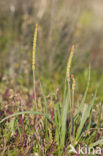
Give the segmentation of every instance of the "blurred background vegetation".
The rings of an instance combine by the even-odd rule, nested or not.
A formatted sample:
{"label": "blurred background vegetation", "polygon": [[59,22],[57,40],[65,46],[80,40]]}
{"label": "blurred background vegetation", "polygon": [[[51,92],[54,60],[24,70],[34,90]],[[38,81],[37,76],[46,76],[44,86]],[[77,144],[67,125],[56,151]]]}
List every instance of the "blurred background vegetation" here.
{"label": "blurred background vegetation", "polygon": [[65,73],[66,69],[67,61],[70,51],[72,44],[75,44],[75,54],[72,69],[72,73],[76,76],[77,82],[77,86],[80,92],[84,91],[87,80],[88,74],[88,67],[90,63],[92,67],[91,82],[91,88],[95,87],[99,85],[99,91],[102,96],[103,88],[102,84],[103,80],[103,67],[102,69],[103,61],[103,0],[85,0],[87,1],[79,0],[28,0],[5,0],[0,2],[0,80],[3,84],[3,82],[14,84],[18,84],[26,86],[32,86],[32,72],[31,68],[32,48],[33,37],[35,25],[37,23],[39,24],[38,37],[37,43],[36,64],[36,68],[37,84],[39,83],[39,79],[42,81],[44,86],[49,90],[53,90],[57,87],[62,87],[64,83]]}

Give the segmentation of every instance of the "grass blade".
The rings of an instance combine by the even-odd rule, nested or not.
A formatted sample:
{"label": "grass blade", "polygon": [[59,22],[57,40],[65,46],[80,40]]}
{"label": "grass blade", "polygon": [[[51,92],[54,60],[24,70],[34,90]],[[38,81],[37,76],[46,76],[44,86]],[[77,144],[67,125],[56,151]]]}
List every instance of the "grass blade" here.
{"label": "grass blade", "polygon": [[63,110],[62,114],[62,118],[61,129],[61,140],[60,145],[61,149],[63,149],[65,141],[66,129],[67,113],[68,113],[69,105],[69,94],[67,97],[66,103]]}
{"label": "grass blade", "polygon": [[90,147],[94,147],[98,145],[103,145],[103,139],[102,139],[100,140],[99,140],[94,143],[90,145]]}
{"label": "grass blade", "polygon": [[12,118],[13,117],[18,116],[24,114],[28,114],[41,115],[47,118],[54,124],[55,124],[53,120],[51,118],[50,119],[48,115],[40,112],[30,111],[25,111],[21,112],[18,112],[8,116],[4,118],[0,121],[0,124],[8,119]]}
{"label": "grass blade", "polygon": [[86,89],[83,97],[79,108],[79,112],[80,112],[82,108],[86,98],[89,87],[90,81],[90,67],[89,67],[88,80]]}
{"label": "grass blade", "polygon": [[95,94],[92,100],[90,105],[89,106],[87,110],[87,105],[84,106],[84,108],[82,116],[80,125],[77,133],[76,140],[76,142],[79,138],[82,131],[84,125],[87,119],[90,114],[90,112],[94,103],[96,95],[96,91]]}

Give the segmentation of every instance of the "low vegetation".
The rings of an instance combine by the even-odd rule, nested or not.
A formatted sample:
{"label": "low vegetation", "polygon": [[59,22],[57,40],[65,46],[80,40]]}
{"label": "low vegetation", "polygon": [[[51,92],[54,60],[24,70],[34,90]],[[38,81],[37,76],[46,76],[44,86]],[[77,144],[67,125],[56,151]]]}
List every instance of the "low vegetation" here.
{"label": "low vegetation", "polygon": [[33,59],[32,63],[33,77],[33,89],[22,85],[17,86],[13,84],[12,80],[8,80],[8,77],[3,77],[1,82],[0,93],[0,151],[1,155],[7,156],[33,155],[37,156],[41,155],[48,156],[56,155],[60,156],[64,155],[65,156],[74,154],[70,149],[70,144],[74,147],[77,152],[77,155],[82,155],[78,153],[79,144],[82,147],[87,146],[96,149],[96,147],[103,148],[103,126],[102,103],[102,99],[97,97],[98,88],[96,86],[94,94],[93,91],[86,100],[87,95],[90,85],[90,76],[91,68],[88,69],[88,74],[87,83],[84,95],[79,96],[75,89],[78,82],[75,79],[75,75],[71,74],[71,66],[73,55],[75,50],[75,46],[72,46],[72,48],[69,59],[68,59],[66,76],[64,78],[64,86],[62,91],[58,88],[53,92],[45,96],[45,91],[44,87],[43,82],[39,81],[36,84],[35,71],[35,60],[36,48],[37,32],[38,26],[36,25],[34,37],[33,48]]}

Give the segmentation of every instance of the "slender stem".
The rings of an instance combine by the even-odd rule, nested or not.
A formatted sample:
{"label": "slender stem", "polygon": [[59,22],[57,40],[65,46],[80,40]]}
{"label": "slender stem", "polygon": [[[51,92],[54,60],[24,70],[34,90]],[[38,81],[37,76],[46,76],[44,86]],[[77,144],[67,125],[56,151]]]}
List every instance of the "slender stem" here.
{"label": "slender stem", "polygon": [[34,95],[36,109],[37,109],[37,104],[36,101],[37,103],[36,98],[36,88],[35,75],[35,71],[33,69],[33,97]]}
{"label": "slender stem", "polygon": [[71,122],[71,126],[72,128],[71,128],[73,132],[73,118],[74,105],[74,90],[72,90],[72,100],[71,113],[71,118],[72,118]]}
{"label": "slender stem", "polygon": [[68,85],[69,91],[69,96],[70,108],[70,114],[71,126],[70,137],[72,135],[72,131],[73,127],[72,120],[73,116],[72,115],[72,106],[71,93],[71,82],[69,80],[69,87]]}

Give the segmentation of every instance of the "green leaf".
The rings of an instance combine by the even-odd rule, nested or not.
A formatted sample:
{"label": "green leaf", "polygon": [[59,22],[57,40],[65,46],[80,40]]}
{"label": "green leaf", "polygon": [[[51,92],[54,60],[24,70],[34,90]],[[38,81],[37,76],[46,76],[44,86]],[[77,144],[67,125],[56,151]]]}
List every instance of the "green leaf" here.
{"label": "green leaf", "polygon": [[[42,95],[44,100],[45,108],[45,112],[47,115],[48,109],[47,100],[45,95],[41,84],[40,84]],[[47,125],[48,127],[47,123],[47,119],[46,117],[44,122],[45,124],[46,135],[47,137],[47,129],[48,131]]]}
{"label": "green leaf", "polygon": [[45,113],[49,112],[48,111],[48,108],[46,96],[45,96],[42,85],[41,84],[40,82],[40,86],[42,94],[44,100],[45,108]]}
{"label": "green leaf", "polygon": [[10,129],[12,134],[10,135],[13,135],[15,131],[14,128],[15,118],[14,118],[10,121],[9,126]]}
{"label": "green leaf", "polygon": [[6,117],[0,121],[0,124],[8,119],[12,118],[13,117],[18,116],[24,114],[28,114],[41,115],[47,118],[55,125],[55,122],[47,115],[49,114],[40,113],[42,112],[29,111],[24,111],[22,112],[18,112],[13,114]]}
{"label": "green leaf", "polygon": [[101,102],[100,108],[98,112],[98,121],[97,128],[99,128],[101,123],[101,118],[102,110],[102,106],[103,104]]}
{"label": "green leaf", "polygon": [[81,120],[80,126],[79,126],[76,138],[76,141],[79,139],[80,135],[82,132],[83,127],[87,119],[90,114],[90,112],[93,106],[95,99],[96,95],[96,91],[95,94],[92,100],[90,105],[89,106],[87,110],[87,105],[84,106],[84,108]]}
{"label": "green leaf", "polygon": [[83,105],[85,101],[89,87],[90,81],[90,67],[89,65],[89,70],[88,79],[87,86],[83,97],[79,108],[79,113],[83,107]]}
{"label": "green leaf", "polygon": [[90,147],[94,147],[98,145],[103,145],[103,139],[102,139],[100,140],[99,140],[94,143],[90,145]]}
{"label": "green leaf", "polygon": [[69,95],[67,96],[66,105],[65,103],[64,108],[62,113],[62,117],[61,130],[61,141],[60,145],[61,149],[63,149],[65,141],[66,129],[66,125],[67,117],[69,106]]}

